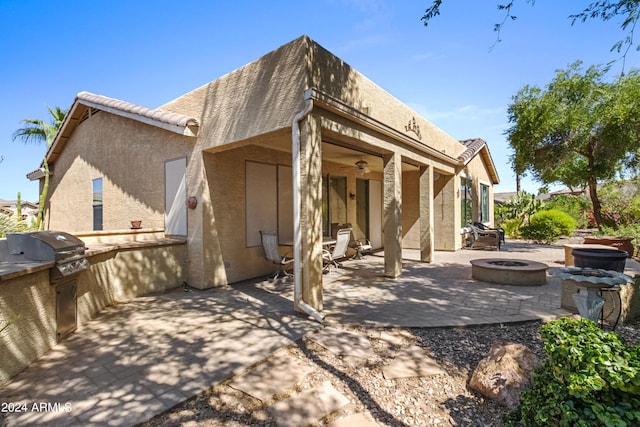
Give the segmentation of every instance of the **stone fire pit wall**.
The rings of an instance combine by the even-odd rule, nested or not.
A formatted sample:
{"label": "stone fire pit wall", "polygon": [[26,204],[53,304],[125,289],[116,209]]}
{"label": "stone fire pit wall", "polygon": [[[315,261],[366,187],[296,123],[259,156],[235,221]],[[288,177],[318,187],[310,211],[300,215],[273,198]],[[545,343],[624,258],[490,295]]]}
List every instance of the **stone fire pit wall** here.
{"label": "stone fire pit wall", "polygon": [[477,280],[504,285],[530,286],[544,285],[547,280],[546,273],[548,266],[542,263],[528,260],[510,259],[505,259],[498,258],[494,259],[475,259],[470,261],[472,268],[472,277]]}

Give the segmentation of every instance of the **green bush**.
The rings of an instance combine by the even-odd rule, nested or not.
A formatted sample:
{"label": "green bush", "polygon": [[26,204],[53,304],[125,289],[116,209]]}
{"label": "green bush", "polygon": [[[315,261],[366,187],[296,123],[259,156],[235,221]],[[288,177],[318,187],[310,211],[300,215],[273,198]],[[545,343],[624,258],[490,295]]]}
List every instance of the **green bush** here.
{"label": "green bush", "polygon": [[549,359],[535,372],[531,387],[522,393],[519,407],[505,418],[506,427],[579,426],[589,427],[604,426],[628,427],[640,425],[640,346],[626,346],[617,334],[604,331],[589,319],[576,319],[562,318],[543,325],[540,330]]}
{"label": "green bush", "polygon": [[573,218],[564,212],[558,210],[551,209],[536,212],[530,219],[528,224],[520,228],[521,236],[526,239],[544,243],[550,243],[556,240],[563,235],[571,235],[576,227],[576,223]]}
{"label": "green bush", "polygon": [[576,222],[576,226],[579,228],[587,228],[588,224],[588,219],[586,212],[592,209],[592,206],[588,198],[584,196],[564,195],[558,195],[546,201],[544,208],[562,211],[571,216]]}

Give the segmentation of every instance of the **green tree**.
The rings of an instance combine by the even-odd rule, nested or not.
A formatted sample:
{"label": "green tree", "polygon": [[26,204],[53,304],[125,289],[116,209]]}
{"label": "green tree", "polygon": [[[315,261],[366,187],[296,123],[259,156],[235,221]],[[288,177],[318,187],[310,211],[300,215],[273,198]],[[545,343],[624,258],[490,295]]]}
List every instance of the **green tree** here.
{"label": "green tree", "polygon": [[506,132],[513,152],[512,163],[516,173],[531,172],[535,179],[545,184],[561,183],[570,187],[581,186],[588,188],[596,223],[600,227],[602,223],[602,209],[598,194],[598,183],[613,178],[627,168],[635,168],[639,158],[640,136],[640,75],[634,71],[611,82],[605,81],[606,68],[593,66],[582,72],[581,63],[577,61],[566,70],[558,70],[555,77],[544,89],[526,85],[513,96],[513,102],[508,109],[509,120],[512,125]]}
{"label": "green tree", "polygon": [[[19,139],[26,143],[45,143],[48,151],[57,133],[63,122],[67,112],[58,107],[52,108],[47,106],[51,119],[50,123],[37,119],[24,119],[20,122],[26,125],[15,131],[12,137],[13,140]],[[36,229],[41,229],[44,225],[43,221],[45,204],[48,190],[49,180],[49,170],[46,155],[43,161],[43,166],[45,173],[45,179],[42,191],[39,198],[39,209],[36,224]]]}
{"label": "green tree", "polygon": [[37,119],[24,119],[20,121],[25,126],[15,131],[12,137],[13,140],[19,139],[25,143],[46,143],[48,149],[53,141],[63,121],[66,114],[66,111],[58,107],[53,108],[46,106],[51,117],[51,121],[47,122]]}

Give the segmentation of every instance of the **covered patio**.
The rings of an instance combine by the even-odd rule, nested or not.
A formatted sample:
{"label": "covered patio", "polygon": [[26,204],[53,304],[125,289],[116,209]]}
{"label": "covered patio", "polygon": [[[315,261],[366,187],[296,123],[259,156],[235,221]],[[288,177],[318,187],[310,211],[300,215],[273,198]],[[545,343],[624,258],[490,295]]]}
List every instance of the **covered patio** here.
{"label": "covered patio", "polygon": [[[407,249],[402,250],[403,274],[398,278],[389,278],[384,275],[384,252],[373,253],[359,260],[348,260],[342,263],[343,267],[323,276],[324,305],[325,325],[333,323],[363,325],[374,327],[429,327],[458,326],[515,322],[538,319],[549,319],[569,313],[560,307],[560,281],[550,275],[546,285],[540,286],[512,286],[477,281],[471,277],[471,260],[481,258],[523,259],[542,262],[552,267],[564,266],[564,251],[562,247],[510,242],[504,251],[463,250],[455,252],[435,251],[432,263],[421,262],[419,250]],[[293,284],[289,281],[250,281],[232,285],[234,289],[246,290],[255,287],[293,299]]]}

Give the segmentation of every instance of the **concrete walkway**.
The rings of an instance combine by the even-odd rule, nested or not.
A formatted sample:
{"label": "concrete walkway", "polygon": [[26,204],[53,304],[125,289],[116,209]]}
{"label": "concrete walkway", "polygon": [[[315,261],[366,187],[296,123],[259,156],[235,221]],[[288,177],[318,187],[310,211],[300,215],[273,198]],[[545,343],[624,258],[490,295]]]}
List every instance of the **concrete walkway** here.
{"label": "concrete walkway", "polygon": [[[17,412],[4,414],[10,427],[39,425],[62,426],[112,425],[117,426],[135,425],[152,417],[263,360],[269,355],[323,326],[292,312],[292,283],[254,282],[235,285],[228,289],[185,292],[181,289],[167,294],[140,298],[132,302],[110,307],[0,389],[0,404],[13,404]],[[478,282],[472,279],[469,260],[473,258],[503,258],[541,261],[551,266],[560,266],[564,257],[562,248],[511,244],[502,252],[466,251],[436,254],[435,262],[428,264],[405,260],[401,278],[388,279],[383,276],[383,258],[375,253],[361,260],[345,262],[345,268],[325,276],[324,311],[327,316],[325,325],[356,324],[371,326],[397,326],[428,327],[468,325],[554,318],[567,313],[560,308],[560,284],[552,278],[547,285],[537,287],[505,286]],[[343,400],[328,385],[307,398],[317,403],[327,396],[326,410],[330,411]],[[292,402],[286,402],[273,409],[277,415],[297,406]],[[416,252],[406,251],[407,258],[416,257]],[[361,348],[354,340],[346,347]],[[263,369],[264,375],[273,370]]]}

